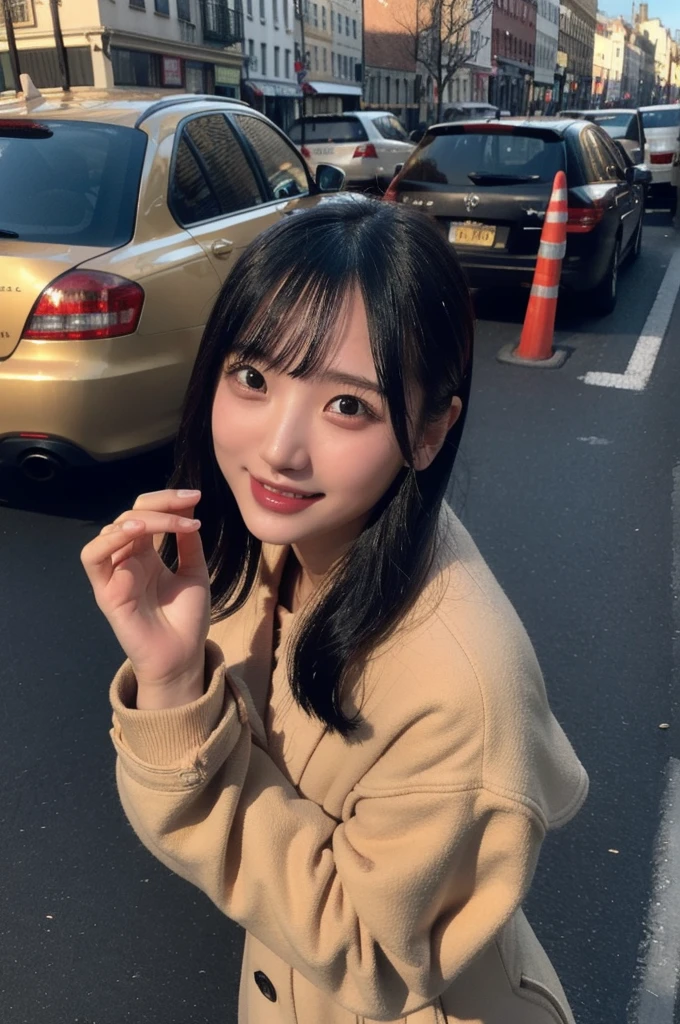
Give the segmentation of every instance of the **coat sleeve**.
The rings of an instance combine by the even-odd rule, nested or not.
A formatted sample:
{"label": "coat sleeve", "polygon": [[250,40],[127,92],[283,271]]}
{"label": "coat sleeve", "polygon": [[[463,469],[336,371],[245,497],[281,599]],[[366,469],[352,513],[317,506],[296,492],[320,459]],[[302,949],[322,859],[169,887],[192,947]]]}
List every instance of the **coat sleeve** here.
{"label": "coat sleeve", "polygon": [[[528,807],[486,792],[483,787],[427,785],[372,786],[370,779],[350,793],[340,822],[314,802],[300,797],[263,748],[253,743],[244,698],[225,672],[220,649],[208,640],[206,666],[209,684],[204,695],[192,704],[163,711],[133,711],[136,682],[128,662],[120,669],[110,689],[114,711],[113,741],[118,753],[117,781],[124,810],[141,841],[165,865],[203,890],[225,914],[240,924],[288,964],[351,1012],[385,1022],[412,1013],[436,999],[482,948],[490,942],[523,899],[532,876],[543,835],[541,823]],[[404,760],[413,744],[408,735],[398,738],[381,759],[380,781],[390,777],[384,758],[394,758],[403,779]]]}

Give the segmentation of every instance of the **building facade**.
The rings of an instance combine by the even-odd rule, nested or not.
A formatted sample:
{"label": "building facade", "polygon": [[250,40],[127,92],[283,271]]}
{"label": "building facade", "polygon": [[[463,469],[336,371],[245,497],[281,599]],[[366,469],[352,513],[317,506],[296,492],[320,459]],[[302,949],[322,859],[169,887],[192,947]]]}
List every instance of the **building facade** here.
{"label": "building facade", "polygon": [[489,96],[491,102],[515,115],[520,115],[528,112],[532,102],[537,23],[537,0],[494,0],[492,25],[492,75]]}
{"label": "building facade", "polygon": [[654,45],[654,65],[655,77],[652,103],[671,103],[678,99],[677,83],[678,53],[678,45],[667,28],[662,23],[660,18],[648,18],[648,4],[642,3],[636,17],[636,29],[651,41]]}
{"label": "building facade", "polygon": [[560,6],[560,27],[558,43],[558,96],[557,101],[559,109],[575,109],[589,107],[592,101],[593,87],[593,67],[595,35],[597,22],[597,7],[596,0],[565,0]]}
{"label": "building facade", "polygon": [[[62,3],[59,7],[62,33],[67,55],[71,85],[104,88],[116,86],[144,87],[238,96],[241,75],[243,26],[243,11],[224,0],[130,0],[122,4],[109,0],[78,0],[78,3]],[[28,73],[38,88],[60,87],[61,83],[53,27],[49,5],[32,0],[10,0],[21,74]],[[13,90],[20,85],[14,82],[8,50],[6,31],[3,24],[0,39],[0,90]]]}
{"label": "building facade", "polygon": [[301,94],[295,71],[296,20],[293,0],[245,0],[245,26],[242,46],[243,58],[242,96],[282,127],[287,128],[297,115],[298,101]]}
{"label": "building facade", "polygon": [[558,0],[537,0],[536,39],[534,63],[534,81],[533,100],[535,112],[545,112],[551,110],[554,103],[555,79],[557,63],[560,12]]}

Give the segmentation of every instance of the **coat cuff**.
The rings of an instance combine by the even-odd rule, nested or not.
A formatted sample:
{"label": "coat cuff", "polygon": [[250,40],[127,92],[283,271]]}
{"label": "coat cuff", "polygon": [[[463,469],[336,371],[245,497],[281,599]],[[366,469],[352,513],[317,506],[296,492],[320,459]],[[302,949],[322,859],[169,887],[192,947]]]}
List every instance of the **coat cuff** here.
{"label": "coat cuff", "polygon": [[110,698],[113,710],[113,723],[112,738],[117,748],[123,747],[136,761],[155,767],[176,768],[192,764],[229,709],[232,716],[242,723],[249,721],[242,697],[227,680],[222,652],[218,645],[208,639],[206,643],[205,671],[206,690],[198,700],[182,706],[159,710],[138,710],[133,707],[136,697],[137,683],[130,662],[126,661],[114,677],[110,690]]}

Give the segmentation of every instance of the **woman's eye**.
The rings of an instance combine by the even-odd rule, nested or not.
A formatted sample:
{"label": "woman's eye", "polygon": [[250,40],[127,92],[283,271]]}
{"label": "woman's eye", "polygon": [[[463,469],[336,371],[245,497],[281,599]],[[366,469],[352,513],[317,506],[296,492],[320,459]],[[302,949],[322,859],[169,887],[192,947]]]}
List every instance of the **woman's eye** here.
{"label": "woman's eye", "polygon": [[343,416],[353,418],[371,415],[371,413],[367,406],[357,397],[349,395],[337,397],[329,405],[330,410]]}
{"label": "woman's eye", "polygon": [[264,390],[265,386],[265,380],[262,374],[254,368],[246,366],[238,369],[234,372],[234,376],[238,383],[249,390],[260,391]]}

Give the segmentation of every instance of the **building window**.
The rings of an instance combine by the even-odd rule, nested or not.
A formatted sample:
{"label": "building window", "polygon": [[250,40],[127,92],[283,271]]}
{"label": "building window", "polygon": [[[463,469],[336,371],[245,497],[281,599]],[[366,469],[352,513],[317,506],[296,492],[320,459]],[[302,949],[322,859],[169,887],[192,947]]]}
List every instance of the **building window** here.
{"label": "building window", "polygon": [[350,34],[350,20],[349,16],[345,16],[345,33],[348,37]]}
{"label": "building window", "polygon": [[335,52],[331,52],[331,65],[332,73],[333,77],[336,77],[336,57]]}
{"label": "building window", "polygon": [[319,67],[318,50],[318,46],[314,44],[313,48],[313,52],[314,70],[318,71]]}
{"label": "building window", "polygon": [[260,20],[264,23],[266,19],[265,0],[259,0],[259,10]]}
{"label": "building window", "polygon": [[337,21],[338,33],[342,35],[342,14],[338,13],[337,16]]}
{"label": "building window", "polygon": [[313,21],[314,27],[318,27],[319,22],[318,15],[318,3],[313,3]]}
{"label": "building window", "polygon": [[[398,105],[400,101],[400,80],[396,78],[395,83],[395,100]],[[450,82],[449,84],[449,90],[450,88]]]}
{"label": "building window", "polygon": [[[141,10],[145,10],[145,0],[129,0],[130,7],[135,8]],[[17,24],[15,23],[13,17],[13,23]]]}
{"label": "building window", "polygon": [[284,24],[287,29],[289,26],[289,7],[288,0],[283,0],[283,10]]}
{"label": "building window", "polygon": [[274,24],[277,28],[279,23],[279,19],[278,0],[272,0],[272,9]]}
{"label": "building window", "polygon": [[279,78],[280,76],[280,47],[275,45],[274,50],[274,77]]}
{"label": "building window", "polygon": [[261,43],[260,50],[261,48],[261,53],[260,72],[263,76],[267,74],[267,47],[266,43]]}
{"label": "building window", "polygon": [[177,0],[177,17],[179,21],[190,22],[192,21],[191,14],[191,5],[190,0]]}
{"label": "building window", "polygon": [[291,76],[291,52],[288,48],[285,51],[285,59],[284,63],[285,71],[285,76],[288,80]]}
{"label": "building window", "polygon": [[325,30],[327,29],[327,14],[326,7],[322,5],[322,29]]}
{"label": "building window", "polygon": [[347,55],[343,55],[343,76],[346,80],[349,76],[348,67],[348,59]]}
{"label": "building window", "polygon": [[246,9],[247,17],[252,20],[253,18],[253,0],[246,0]]}
{"label": "building window", "polygon": [[169,0],[154,0],[154,5],[155,13],[165,16],[169,17],[170,13]]}
{"label": "building window", "polygon": [[323,47],[322,52],[322,63],[323,71],[327,73],[327,51],[326,47]]}
{"label": "building window", "polygon": [[353,19],[352,26],[353,24],[353,36],[356,40],[357,36],[357,23],[356,19]]}

